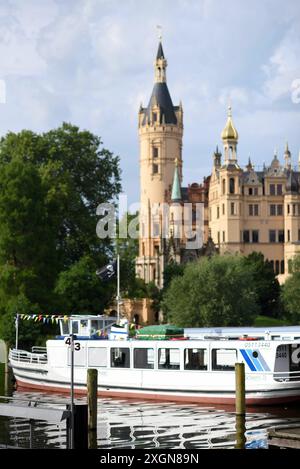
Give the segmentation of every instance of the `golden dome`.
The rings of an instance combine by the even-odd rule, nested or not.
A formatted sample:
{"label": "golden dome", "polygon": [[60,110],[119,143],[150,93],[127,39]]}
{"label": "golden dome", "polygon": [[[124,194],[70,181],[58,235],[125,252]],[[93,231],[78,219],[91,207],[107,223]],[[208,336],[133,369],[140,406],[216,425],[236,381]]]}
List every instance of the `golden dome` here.
{"label": "golden dome", "polygon": [[228,110],[228,115],[226,125],[221,134],[221,138],[224,140],[228,140],[226,139],[233,140],[238,140],[238,133],[234,125],[232,119],[231,108],[229,105]]}

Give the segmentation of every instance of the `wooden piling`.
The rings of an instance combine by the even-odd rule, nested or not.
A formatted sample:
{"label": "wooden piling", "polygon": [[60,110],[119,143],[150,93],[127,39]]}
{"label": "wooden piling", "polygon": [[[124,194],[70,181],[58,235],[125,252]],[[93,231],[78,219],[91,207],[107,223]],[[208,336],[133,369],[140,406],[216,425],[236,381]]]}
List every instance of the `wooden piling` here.
{"label": "wooden piling", "polygon": [[246,437],[245,438],[246,426],[246,422],[245,415],[240,415],[236,414],[236,443],[235,448],[238,449],[245,449]]}
{"label": "wooden piling", "polygon": [[245,370],[244,363],[236,363],[235,366],[235,370],[236,392],[236,414],[239,415],[245,415],[246,411],[245,389]]}
{"label": "wooden piling", "polygon": [[87,369],[87,387],[88,409],[88,420],[89,442],[89,448],[97,448],[97,399],[98,377],[98,370],[94,369]]}

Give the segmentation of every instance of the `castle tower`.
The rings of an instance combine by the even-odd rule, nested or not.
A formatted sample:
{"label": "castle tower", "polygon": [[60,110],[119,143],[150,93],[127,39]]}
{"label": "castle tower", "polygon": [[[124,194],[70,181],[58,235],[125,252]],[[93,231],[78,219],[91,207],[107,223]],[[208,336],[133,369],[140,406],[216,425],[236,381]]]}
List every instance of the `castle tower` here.
{"label": "castle tower", "polygon": [[221,156],[217,150],[214,155],[214,163],[209,190],[209,228],[212,239],[219,249],[221,254],[228,252],[238,252],[242,228],[241,205],[241,198],[240,177],[242,170],[238,164],[237,155],[238,133],[233,123],[231,109],[229,105],[226,125],[221,134],[224,152],[224,164],[221,163]]}
{"label": "castle tower", "polygon": [[222,132],[221,137],[223,141],[224,155],[224,160],[225,164],[236,163],[237,161],[237,153],[238,133],[233,123],[232,119],[232,115],[231,106],[228,106],[228,114],[227,121],[225,127]]}
{"label": "castle tower", "polygon": [[147,282],[153,281],[161,288],[163,280],[164,258],[164,233],[163,220],[165,216],[166,209],[162,210],[160,205],[169,202],[173,180],[175,160],[178,159],[178,170],[180,181],[182,177],[182,147],[183,125],[183,114],[182,105],[174,106],[167,86],[166,77],[167,62],[164,55],[162,44],[160,41],[154,65],[155,81],[151,97],[147,107],[140,107],[139,114],[140,164],[140,222],[139,255],[136,261],[136,273]]}

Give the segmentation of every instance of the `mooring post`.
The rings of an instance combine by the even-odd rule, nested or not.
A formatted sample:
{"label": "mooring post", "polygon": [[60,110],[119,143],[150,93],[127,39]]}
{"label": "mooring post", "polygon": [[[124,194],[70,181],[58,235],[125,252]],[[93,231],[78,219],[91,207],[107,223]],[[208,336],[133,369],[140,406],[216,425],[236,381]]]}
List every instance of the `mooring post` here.
{"label": "mooring post", "polygon": [[71,407],[71,404],[67,404],[67,410],[71,411],[73,406],[73,442],[71,442],[72,435],[71,430],[72,420],[69,416],[67,423],[67,449],[88,449],[88,408],[87,404],[83,404],[78,402]]}
{"label": "mooring post", "polygon": [[88,432],[89,448],[97,448],[97,399],[98,377],[98,370],[94,369],[87,369],[87,387],[88,409]]}
{"label": "mooring post", "polygon": [[235,448],[238,449],[245,449],[246,438],[245,436],[246,426],[246,422],[245,415],[240,415],[236,414],[236,444]]}
{"label": "mooring post", "polygon": [[235,366],[235,370],[236,392],[236,414],[239,415],[245,415],[246,410],[245,395],[245,370],[244,363],[236,363]]}
{"label": "mooring post", "polygon": [[235,363],[235,371],[236,393],[236,449],[244,449],[246,440],[245,435],[245,429],[246,431],[245,422],[246,405],[245,394],[245,368],[244,363]]}

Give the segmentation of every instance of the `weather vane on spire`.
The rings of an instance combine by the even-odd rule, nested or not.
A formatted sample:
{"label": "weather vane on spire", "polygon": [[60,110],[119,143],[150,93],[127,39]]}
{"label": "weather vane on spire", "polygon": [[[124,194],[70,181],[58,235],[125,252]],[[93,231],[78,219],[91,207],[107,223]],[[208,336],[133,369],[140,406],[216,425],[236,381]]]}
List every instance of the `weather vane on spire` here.
{"label": "weather vane on spire", "polygon": [[158,38],[161,42],[162,38],[162,27],[161,25],[157,25],[156,27],[158,31]]}
{"label": "weather vane on spire", "polygon": [[231,117],[232,115],[232,110],[231,101],[231,97],[229,94],[228,101],[228,117]]}

